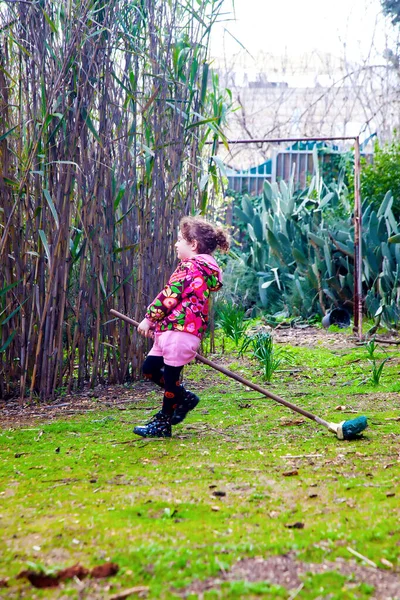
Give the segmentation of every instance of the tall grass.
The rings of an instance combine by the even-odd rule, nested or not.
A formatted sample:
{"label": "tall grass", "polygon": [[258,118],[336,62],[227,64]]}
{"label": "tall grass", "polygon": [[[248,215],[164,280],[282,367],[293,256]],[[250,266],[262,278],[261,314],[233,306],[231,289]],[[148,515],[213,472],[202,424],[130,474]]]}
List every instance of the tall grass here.
{"label": "tall grass", "polygon": [[214,174],[210,169],[203,142],[210,133],[217,138],[221,135],[221,114],[215,114],[207,89],[208,70],[207,51],[209,32],[220,10],[221,1],[201,0],[194,5],[176,0],[70,0],[44,0],[40,3],[3,3],[0,8],[0,320],[0,398],[29,394],[45,400],[54,397],[61,385],[71,390],[86,383],[121,382],[137,374],[143,351],[141,340],[125,325],[109,319],[109,308],[114,307],[139,319],[174,263],[173,242],[180,216],[197,209]]}
{"label": "tall grass", "polygon": [[390,360],[390,356],[386,357],[379,363],[375,355],[375,351],[380,348],[379,344],[375,340],[375,336],[372,339],[364,343],[363,345],[367,354],[369,363],[371,364],[371,374],[369,380],[373,385],[378,386],[380,383],[381,378],[383,374],[383,369],[386,363],[386,362]]}
{"label": "tall grass", "polygon": [[245,332],[248,325],[245,321],[245,310],[240,306],[234,303],[228,301],[224,301],[217,304],[215,319],[216,323],[223,331],[226,336],[234,341],[236,347],[237,347]]}
{"label": "tall grass", "polygon": [[241,354],[249,350],[257,361],[262,371],[263,378],[266,382],[270,382],[275,372],[283,362],[289,362],[291,358],[290,353],[281,348],[277,348],[274,344],[273,338],[269,332],[265,332],[259,331],[252,335],[246,335],[242,344],[240,351]]}

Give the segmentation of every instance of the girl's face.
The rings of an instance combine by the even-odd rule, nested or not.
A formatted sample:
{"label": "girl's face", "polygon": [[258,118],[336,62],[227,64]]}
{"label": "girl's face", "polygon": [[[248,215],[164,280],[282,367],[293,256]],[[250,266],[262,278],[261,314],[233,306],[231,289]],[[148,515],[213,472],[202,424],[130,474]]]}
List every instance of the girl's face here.
{"label": "girl's face", "polygon": [[178,258],[181,260],[192,258],[198,254],[197,249],[198,244],[196,240],[189,242],[183,237],[181,232],[179,232],[177,241],[175,245],[175,250],[176,248]]}

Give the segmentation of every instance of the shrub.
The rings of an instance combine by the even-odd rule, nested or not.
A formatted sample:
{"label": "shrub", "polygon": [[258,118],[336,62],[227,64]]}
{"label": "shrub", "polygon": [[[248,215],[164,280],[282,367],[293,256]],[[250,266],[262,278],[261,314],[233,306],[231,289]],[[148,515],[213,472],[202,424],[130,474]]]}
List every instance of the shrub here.
{"label": "shrub", "polygon": [[400,140],[395,139],[391,142],[380,146],[377,141],[374,148],[374,159],[372,164],[366,165],[364,163],[361,173],[361,195],[363,199],[368,198],[376,210],[378,210],[384,199],[387,192],[390,191],[393,197],[393,213],[396,219],[400,219]]}
{"label": "shrub", "polygon": [[231,252],[223,269],[223,286],[216,296],[216,304],[222,302],[226,302],[243,307],[247,311],[256,305],[258,300],[258,279],[257,272],[246,264],[245,259],[245,255],[241,255]]}

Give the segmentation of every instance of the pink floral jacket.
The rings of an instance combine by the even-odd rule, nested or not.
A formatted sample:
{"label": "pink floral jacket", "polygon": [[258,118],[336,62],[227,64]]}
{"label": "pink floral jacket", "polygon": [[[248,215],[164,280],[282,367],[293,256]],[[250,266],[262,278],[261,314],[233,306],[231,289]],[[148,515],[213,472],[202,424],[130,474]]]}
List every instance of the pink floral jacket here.
{"label": "pink floral jacket", "polygon": [[187,332],[201,338],[206,330],[208,319],[209,295],[211,291],[216,291],[222,287],[221,271],[214,258],[207,254],[199,254],[192,258],[180,262],[177,268],[171,276],[168,283],[148,307],[145,317],[155,325],[155,330],[161,332],[172,330]]}

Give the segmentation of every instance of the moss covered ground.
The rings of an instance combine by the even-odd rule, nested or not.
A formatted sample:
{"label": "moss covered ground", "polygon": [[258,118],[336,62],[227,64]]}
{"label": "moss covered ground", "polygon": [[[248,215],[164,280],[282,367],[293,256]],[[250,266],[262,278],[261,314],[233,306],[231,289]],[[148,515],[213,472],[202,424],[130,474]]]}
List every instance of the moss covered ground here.
{"label": "moss covered ground", "polygon": [[[153,414],[161,393],[140,382],[124,389],[124,411],[118,404],[118,388],[114,388],[115,407],[92,399],[93,412],[54,419],[34,418],[13,423],[4,420],[0,436],[0,566],[0,598],[122,598],[121,591],[136,588],[129,597],[166,598],[223,598],[346,599],[383,598],[374,573],[400,580],[400,422],[399,418],[400,366],[399,350],[394,347],[376,352],[377,360],[390,355],[378,387],[370,382],[371,366],[365,349],[345,339],[339,347],[320,339],[311,346],[285,344],[293,358],[277,372],[267,389],[324,418],[337,422],[365,414],[370,422],[365,434],[356,441],[340,441],[324,428],[198,363],[185,368],[186,385],[200,393],[202,402],[174,432],[170,440],[145,440],[132,434],[133,426]],[[20,571],[29,567],[46,572],[78,563],[90,568],[109,560],[119,565],[118,575],[102,580],[69,580],[50,590],[35,589],[26,579],[15,579]],[[284,556],[303,566],[295,583],[278,576],[277,567],[268,578],[252,578],[253,564]],[[224,354],[210,357],[246,377],[261,384],[259,367],[247,356],[240,359],[227,341]],[[387,598],[400,598],[400,594],[388,592]],[[248,571],[237,569],[246,563]]]}

